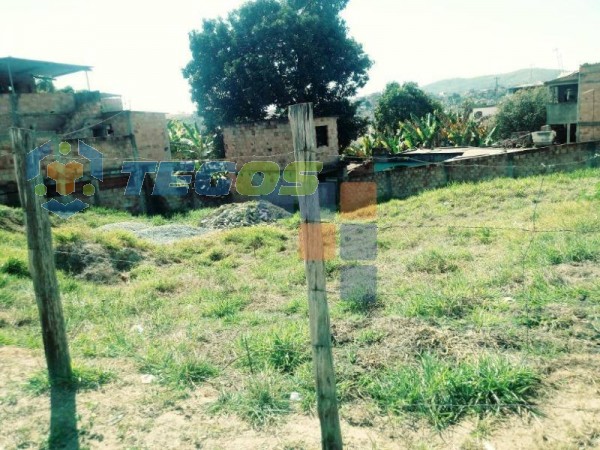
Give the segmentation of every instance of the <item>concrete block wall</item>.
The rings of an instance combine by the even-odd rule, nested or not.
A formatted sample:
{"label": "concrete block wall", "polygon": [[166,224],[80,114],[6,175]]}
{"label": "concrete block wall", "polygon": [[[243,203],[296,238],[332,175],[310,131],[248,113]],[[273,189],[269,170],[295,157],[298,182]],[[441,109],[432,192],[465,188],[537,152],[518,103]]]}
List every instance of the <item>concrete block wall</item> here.
{"label": "concrete block wall", "polygon": [[167,161],[171,159],[170,145],[168,136],[166,115],[164,113],[142,112],[131,112],[133,131],[138,149],[140,158],[144,159],[160,161]]}
{"label": "concrete block wall", "polygon": [[[76,107],[75,100],[75,94],[71,93],[57,92],[53,93],[40,93],[22,94],[18,95],[18,110],[20,114],[70,114],[74,112]],[[6,93],[5,97],[10,97]]]}
{"label": "concrete block wall", "polygon": [[[238,171],[245,163],[256,160],[277,162],[283,170],[287,164],[294,161],[292,135],[289,121],[269,121],[229,126],[224,128],[223,132],[225,148],[225,156],[228,161],[236,162]],[[339,152],[339,146],[337,128],[337,118],[333,117],[314,118],[315,126],[328,126],[328,146],[319,148],[319,159],[326,164],[333,162],[337,159]]]}
{"label": "concrete block wall", "polygon": [[581,66],[580,70],[579,91],[579,99],[578,128],[578,142],[587,142],[596,140],[600,140],[600,63],[598,64],[588,64]]}
{"label": "concrete block wall", "polygon": [[594,157],[600,154],[600,141],[572,144],[520,151],[490,156],[485,156],[450,162],[410,168],[400,167],[387,171],[374,173],[355,177],[351,177],[349,181],[373,181],[377,183],[378,199],[382,201],[394,198],[399,199],[406,198],[426,190],[440,188],[454,182],[474,182],[503,177],[516,178],[563,171],[570,171],[586,167],[600,167],[600,157]]}

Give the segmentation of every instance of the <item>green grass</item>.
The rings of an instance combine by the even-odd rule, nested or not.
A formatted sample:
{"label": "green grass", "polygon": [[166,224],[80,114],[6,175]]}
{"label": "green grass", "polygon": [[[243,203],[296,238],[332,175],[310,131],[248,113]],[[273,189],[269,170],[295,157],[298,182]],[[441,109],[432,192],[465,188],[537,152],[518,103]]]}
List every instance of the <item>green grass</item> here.
{"label": "green grass", "polygon": [[217,367],[198,356],[195,357],[178,352],[174,349],[162,349],[155,348],[149,352],[141,361],[138,369],[142,373],[156,376],[161,384],[167,385],[179,389],[193,388],[216,376],[219,372]]}
{"label": "green grass", "polygon": [[233,412],[256,428],[260,428],[275,424],[280,417],[290,412],[289,398],[290,390],[279,376],[266,373],[256,377],[249,378],[244,385],[242,390],[234,393],[226,391],[221,392],[218,400],[211,408],[212,413]]}
{"label": "green grass", "polygon": [[[526,410],[531,402],[544,406],[544,398],[537,394],[549,367],[562,366],[564,357],[575,354],[583,361],[592,358],[600,327],[600,283],[597,266],[600,259],[600,169],[545,176],[541,195],[539,177],[452,185],[403,200],[388,201],[378,206],[378,260],[352,263],[336,258],[325,263],[339,401],[344,411],[359,408],[426,419],[439,429],[468,416]],[[235,414],[257,427],[280,423],[291,410],[289,393],[300,392],[302,412],[314,413],[316,401],[309,334],[305,268],[298,255],[298,214],[277,224],[225,231],[169,245],[153,245],[122,232],[101,232],[96,228],[116,221],[135,221],[147,224],[196,224],[210,212],[208,208],[184,214],[146,218],[109,210],[94,208],[67,221],[53,221],[54,244],[76,250],[88,245],[100,247],[108,256],[126,261],[116,269],[120,276],[107,283],[58,272],[72,356],[95,367],[114,359],[114,367],[134,367],[139,374],[154,375],[162,396],[152,407],[175,407],[180,399],[207,382],[223,391],[213,411],[219,414]],[[18,224],[21,211],[10,209],[10,226],[0,228],[0,346],[18,346],[43,355],[36,302],[26,266],[27,242]],[[343,302],[340,297],[340,276],[344,265],[377,265],[378,289],[374,304],[362,302],[362,292]],[[536,230],[569,229],[570,233],[529,233],[537,203]],[[467,406],[446,408],[448,402]],[[338,225],[344,222],[337,215],[332,221]],[[529,367],[513,362],[527,360]]]}
{"label": "green grass", "polygon": [[529,404],[540,384],[540,377],[535,371],[525,366],[514,364],[504,359],[496,357],[485,357],[475,360],[452,363],[430,355],[424,355],[414,367],[403,367],[388,370],[373,379],[367,379],[365,389],[383,409],[397,414],[414,413],[424,417],[437,428],[442,428],[457,422],[465,415],[474,414],[484,415],[495,412],[520,411],[530,410]]}
{"label": "green grass", "polygon": [[295,369],[310,358],[310,350],[307,326],[295,323],[291,323],[274,328],[266,332],[262,332],[244,336],[237,341],[237,351],[240,356],[241,365],[252,371],[272,369],[284,373],[292,374]]}
{"label": "green grass", "polygon": [[30,278],[30,274],[28,264],[23,260],[11,257],[0,267],[0,272],[6,274],[11,275],[22,278]]}
{"label": "green grass", "polygon": [[[73,376],[72,380],[65,380],[62,384],[79,391],[95,390],[115,380],[117,375],[113,372],[91,367],[74,365],[73,368]],[[42,395],[50,392],[51,384],[46,370],[42,370],[31,376],[26,382],[25,389],[33,395]]]}

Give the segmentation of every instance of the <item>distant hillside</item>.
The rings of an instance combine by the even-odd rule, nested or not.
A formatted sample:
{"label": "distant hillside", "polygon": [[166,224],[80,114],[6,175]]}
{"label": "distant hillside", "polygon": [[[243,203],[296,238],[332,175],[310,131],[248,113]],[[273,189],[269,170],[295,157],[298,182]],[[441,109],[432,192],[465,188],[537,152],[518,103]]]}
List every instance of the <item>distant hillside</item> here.
{"label": "distant hillside", "polygon": [[540,81],[544,82],[556,78],[561,74],[561,70],[555,69],[544,69],[537,68],[533,69],[524,69],[504,74],[489,75],[471,78],[458,78],[442,80],[422,87],[424,90],[432,94],[448,93],[457,93],[462,94],[473,90],[480,91],[488,89],[494,89],[496,85],[496,76],[500,88],[507,88],[524,84],[534,83]]}

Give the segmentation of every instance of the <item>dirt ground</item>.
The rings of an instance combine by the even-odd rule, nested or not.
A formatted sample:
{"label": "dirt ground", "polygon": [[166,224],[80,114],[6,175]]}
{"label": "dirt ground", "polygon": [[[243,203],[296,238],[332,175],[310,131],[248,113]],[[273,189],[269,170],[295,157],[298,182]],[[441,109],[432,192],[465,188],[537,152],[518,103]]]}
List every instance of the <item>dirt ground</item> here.
{"label": "dirt ground", "polygon": [[[276,426],[257,431],[235,417],[207,415],[207,407],[218,397],[218,386],[203,385],[181,400],[173,401],[160,386],[144,384],[133,368],[111,359],[100,361],[119,374],[119,379],[100,390],[80,393],[76,396],[82,448],[103,449],[320,449],[318,419],[297,413],[288,417]],[[547,392],[539,403],[540,415],[526,414],[520,417],[492,418],[466,421],[441,433],[409,418],[382,418],[367,411],[342,410],[345,447],[351,449],[497,449],[600,449],[600,358],[568,356],[548,375]],[[49,396],[32,396],[23,390],[23,381],[44,367],[43,355],[29,350],[11,347],[0,347],[0,449],[40,448],[46,437],[49,419]]]}

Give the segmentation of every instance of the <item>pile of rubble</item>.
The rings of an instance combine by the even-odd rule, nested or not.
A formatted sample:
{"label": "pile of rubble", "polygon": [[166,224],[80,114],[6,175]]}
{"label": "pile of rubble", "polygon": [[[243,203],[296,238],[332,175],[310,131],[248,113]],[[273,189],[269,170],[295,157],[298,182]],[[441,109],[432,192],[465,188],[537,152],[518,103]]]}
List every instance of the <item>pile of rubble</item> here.
{"label": "pile of rubble", "polygon": [[236,204],[229,204],[221,206],[200,222],[201,227],[221,229],[252,226],[267,223],[271,223],[281,219],[291,217],[291,214],[282,208],[276,206],[269,202],[262,200]]}

